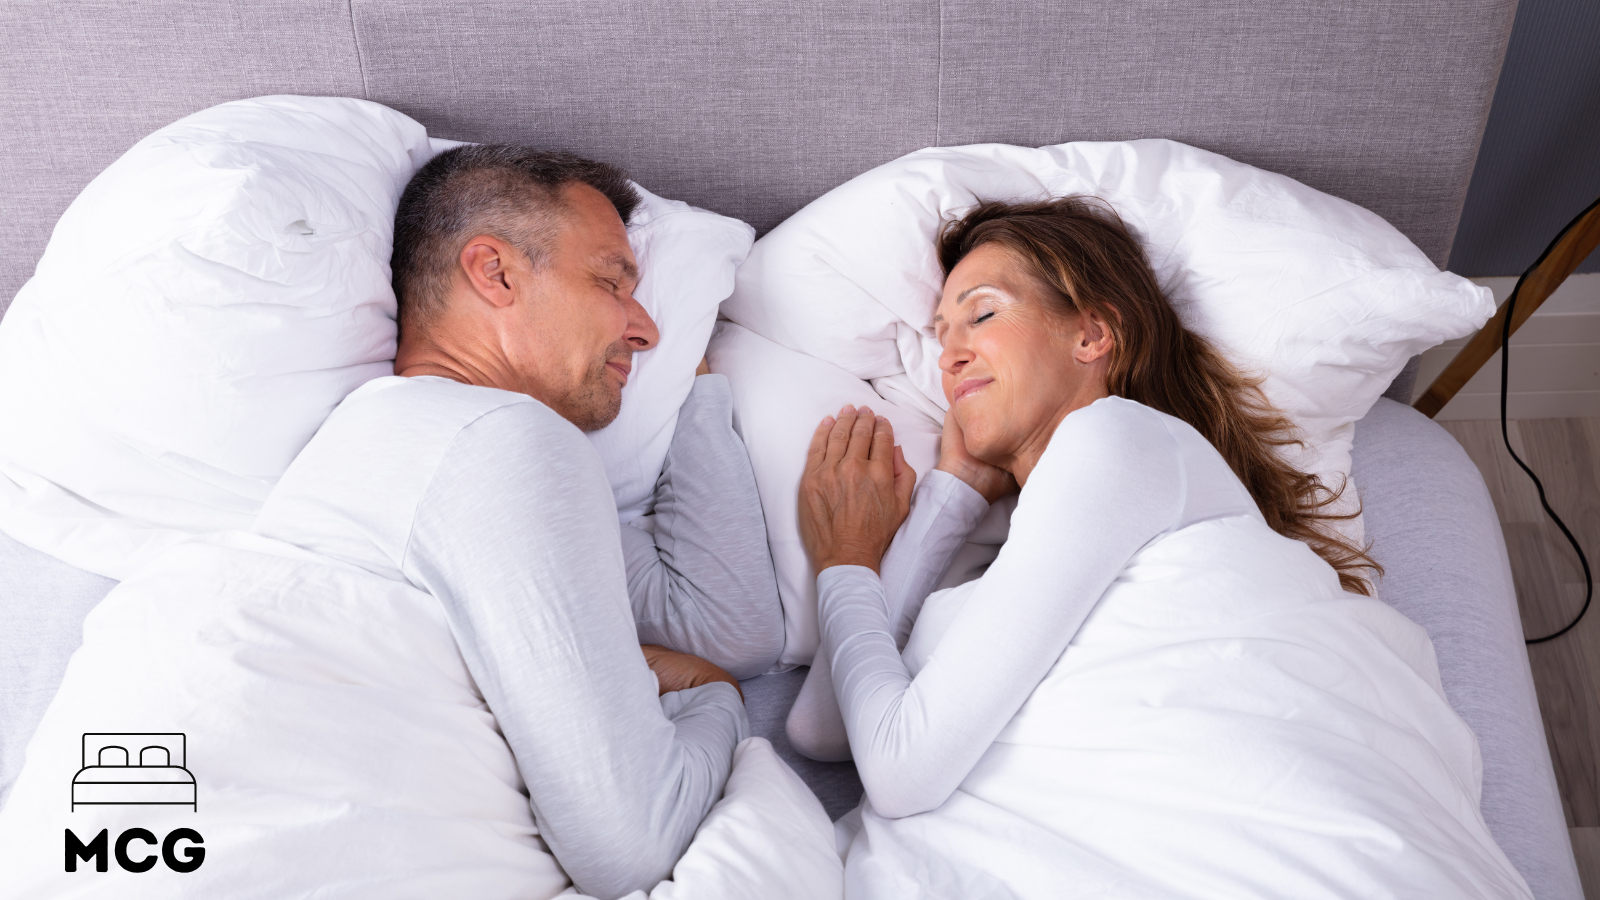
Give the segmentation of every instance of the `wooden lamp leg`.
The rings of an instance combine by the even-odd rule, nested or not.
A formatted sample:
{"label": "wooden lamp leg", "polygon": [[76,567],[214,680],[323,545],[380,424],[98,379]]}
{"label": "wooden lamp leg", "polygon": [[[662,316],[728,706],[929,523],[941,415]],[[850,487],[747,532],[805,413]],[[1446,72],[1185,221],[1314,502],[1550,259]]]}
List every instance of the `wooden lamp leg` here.
{"label": "wooden lamp leg", "polygon": [[[1558,239],[1546,255],[1524,277],[1517,293],[1514,314],[1510,327],[1513,334],[1600,243],[1600,200],[1596,200]],[[1507,307],[1504,302],[1492,319],[1462,348],[1445,369],[1414,403],[1414,407],[1429,417],[1435,416],[1500,347]]]}

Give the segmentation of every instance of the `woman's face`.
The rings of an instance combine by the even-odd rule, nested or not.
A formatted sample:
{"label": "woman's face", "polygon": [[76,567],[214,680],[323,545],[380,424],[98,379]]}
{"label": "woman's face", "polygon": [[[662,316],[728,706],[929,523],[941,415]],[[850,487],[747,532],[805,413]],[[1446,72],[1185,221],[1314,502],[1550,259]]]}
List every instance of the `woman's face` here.
{"label": "woman's face", "polygon": [[999,244],[989,243],[972,250],[948,275],[933,323],[943,348],[939,360],[945,395],[962,431],[967,452],[981,461],[1012,471],[1031,469],[1060,421],[1070,411],[1106,395],[1105,375],[1110,339],[1096,317],[1056,311],[1059,304],[1027,270],[1021,258]]}

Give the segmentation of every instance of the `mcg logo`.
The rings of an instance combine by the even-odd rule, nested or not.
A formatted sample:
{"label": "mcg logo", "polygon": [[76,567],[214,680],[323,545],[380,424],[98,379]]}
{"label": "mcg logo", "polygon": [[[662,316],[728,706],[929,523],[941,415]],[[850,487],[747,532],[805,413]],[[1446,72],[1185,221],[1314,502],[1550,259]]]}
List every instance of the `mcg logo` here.
{"label": "mcg logo", "polygon": [[[82,767],[73,777],[71,809],[91,805],[132,805],[187,806],[197,812],[197,784],[186,766],[186,736],[181,733],[83,733]],[[69,828],[65,830],[65,871],[76,872],[79,862],[93,862],[97,872],[107,872],[112,855],[121,869],[132,872],[148,872],[159,860],[175,872],[188,873],[200,867],[206,857],[201,834],[189,827],[176,828],[162,839],[145,827],[126,828],[113,842],[107,828],[88,841],[83,841]],[[147,846],[136,857],[133,845],[137,842]],[[160,853],[152,852],[159,842]]]}

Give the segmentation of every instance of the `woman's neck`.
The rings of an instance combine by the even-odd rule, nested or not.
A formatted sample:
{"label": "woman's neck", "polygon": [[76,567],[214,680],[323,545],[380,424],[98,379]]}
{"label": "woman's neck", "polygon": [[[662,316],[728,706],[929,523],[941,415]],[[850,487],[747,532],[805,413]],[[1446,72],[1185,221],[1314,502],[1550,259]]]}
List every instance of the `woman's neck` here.
{"label": "woman's neck", "polygon": [[1017,481],[1019,488],[1025,486],[1027,479],[1044,453],[1061,422],[1074,411],[1086,407],[1095,401],[1111,395],[1103,383],[1084,386],[1040,427],[1030,434],[1019,447],[1010,464],[1001,467],[1010,472]]}

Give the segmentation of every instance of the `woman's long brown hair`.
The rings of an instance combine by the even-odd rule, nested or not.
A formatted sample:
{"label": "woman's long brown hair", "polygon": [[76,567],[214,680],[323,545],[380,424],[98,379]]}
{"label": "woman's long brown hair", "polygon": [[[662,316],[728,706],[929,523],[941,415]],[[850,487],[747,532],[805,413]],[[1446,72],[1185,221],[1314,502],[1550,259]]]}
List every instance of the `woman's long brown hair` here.
{"label": "woman's long brown hair", "polygon": [[1285,462],[1274,448],[1302,443],[1292,422],[1265,399],[1259,381],[1239,371],[1204,339],[1185,328],[1159,284],[1140,244],[1113,209],[1095,198],[1067,197],[1047,201],[1019,203],[983,202],[959,219],[946,222],[938,238],[938,254],[946,276],[975,247],[994,242],[1023,259],[1032,276],[1062,302],[1062,312],[1090,311],[1102,318],[1113,337],[1107,385],[1109,392],[1179,418],[1198,430],[1221,454],[1255,500],[1270,527],[1278,533],[1305,542],[1335,569],[1345,590],[1370,596],[1373,587],[1361,570],[1383,571],[1366,551],[1325,526],[1331,520],[1354,518],[1360,511],[1342,514],[1329,509],[1345,487],[1334,489]]}

